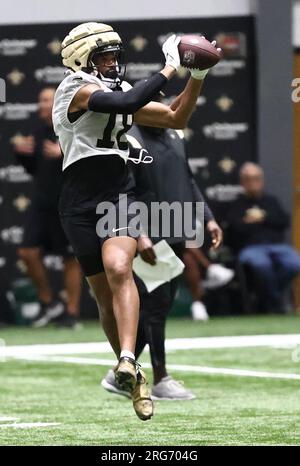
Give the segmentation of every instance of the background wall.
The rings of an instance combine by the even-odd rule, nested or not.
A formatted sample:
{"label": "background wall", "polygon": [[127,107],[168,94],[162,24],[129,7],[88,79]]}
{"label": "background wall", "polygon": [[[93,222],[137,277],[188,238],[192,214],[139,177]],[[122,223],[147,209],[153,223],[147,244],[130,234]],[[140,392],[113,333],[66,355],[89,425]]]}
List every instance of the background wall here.
{"label": "background wall", "polygon": [[107,1],[91,0],[87,2],[77,2],[73,0],[55,0],[45,3],[39,0],[27,0],[24,2],[21,0],[11,0],[5,3],[5,8],[1,7],[0,24],[11,24],[51,22],[66,22],[90,20],[92,18],[99,20],[112,19],[110,20],[143,18],[194,17],[227,16],[242,16],[251,14],[255,6],[255,0],[179,0],[164,0],[163,2],[158,0],[147,1],[135,0],[130,0],[126,2],[122,0]]}
{"label": "background wall", "polygon": [[294,0],[293,9],[293,30],[292,41],[294,46],[296,47],[300,47],[300,0]]}
{"label": "background wall", "polygon": [[[163,56],[161,52],[161,44],[170,30],[184,33],[205,31],[208,37],[215,38],[223,49],[223,59],[210,73],[196,107],[193,117],[186,130],[187,150],[193,171],[199,184],[222,221],[225,220],[226,202],[234,199],[239,192],[238,173],[240,165],[247,160],[256,160],[255,104],[255,47],[253,17],[247,17],[165,19],[116,21],[110,22],[120,34],[126,44],[127,80],[133,83],[139,79],[148,78],[153,72],[162,69]],[[57,86],[64,76],[65,70],[61,63],[60,44],[67,31],[78,23],[51,23],[46,24],[24,25],[18,29],[13,25],[1,26],[0,33],[1,74],[7,80],[7,102],[0,106],[0,200],[1,206],[0,229],[0,260],[0,287],[2,292],[13,290],[15,295],[29,296],[30,291],[22,280],[24,272],[22,265],[16,256],[16,247],[21,244],[32,195],[32,181],[14,159],[11,142],[31,134],[39,124],[36,117],[36,100],[39,90],[48,85]],[[50,254],[45,257],[45,264],[59,293],[61,284],[58,280],[62,266],[59,256]],[[173,100],[181,91],[189,73],[181,72],[164,89],[167,99]],[[82,307],[86,313],[93,304],[85,293]]]}
{"label": "background wall", "polygon": [[258,157],[260,162],[265,170],[267,189],[278,197],[286,209],[292,214],[293,180],[293,114],[291,94],[292,90],[293,69],[292,28],[292,0],[281,1],[267,0],[260,0],[257,4],[256,28],[257,48],[257,75],[258,119]]}
{"label": "background wall", "polygon": [[[291,212],[292,208],[292,144],[291,140],[292,130],[292,108],[289,96],[293,69],[291,43],[300,47],[300,0],[224,0],[188,0],[184,2],[177,0],[166,0],[162,3],[158,0],[147,1],[133,0],[126,2],[119,0],[104,3],[97,0],[89,0],[87,8],[85,2],[75,2],[71,0],[53,0],[46,4],[38,0],[28,0],[24,3],[20,0],[9,0],[1,12],[0,24],[9,24],[63,22],[78,22],[94,18],[100,20],[115,20],[145,18],[215,17],[256,15],[257,23],[257,57],[259,65],[257,77],[258,87],[257,99],[258,129],[259,138],[258,147],[258,158],[262,163],[266,171],[267,187],[272,191],[279,189],[279,194],[286,208]],[[285,158],[285,171],[281,171],[281,162],[283,154]],[[293,3],[293,33],[291,32],[292,12]],[[278,64],[278,56],[279,52],[281,57],[279,71]],[[281,120],[285,122],[284,128],[280,124]],[[274,35],[274,29],[280,32]],[[273,143],[269,147],[268,140]],[[275,99],[275,95],[280,97]]]}
{"label": "background wall", "polygon": [[[209,0],[186,0],[184,4],[178,0],[172,0],[145,2],[134,0],[127,2],[116,0],[107,3],[91,0],[87,4],[66,0],[53,0],[47,4],[37,0],[10,0],[1,11],[0,25],[10,24],[30,24],[79,22],[91,19],[109,21],[115,21],[128,19],[177,18],[233,17],[254,15],[256,27],[256,57],[258,64],[256,80],[257,84],[257,98],[252,97],[257,106],[258,159],[266,171],[267,188],[279,197],[286,209],[292,214],[293,179],[292,174],[292,116],[291,83],[293,76],[293,68],[292,45],[300,47],[300,0]],[[16,37],[22,37],[22,26],[14,28]],[[245,98],[251,100],[251,93],[245,93]]]}

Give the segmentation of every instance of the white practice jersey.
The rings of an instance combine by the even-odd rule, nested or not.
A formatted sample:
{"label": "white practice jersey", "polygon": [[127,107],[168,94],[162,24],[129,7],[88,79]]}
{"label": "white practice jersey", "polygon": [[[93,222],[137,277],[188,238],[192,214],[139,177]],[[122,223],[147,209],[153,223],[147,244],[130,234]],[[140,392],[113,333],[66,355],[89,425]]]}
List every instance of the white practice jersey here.
{"label": "white practice jersey", "polygon": [[[53,110],[53,122],[54,130],[59,139],[60,145],[64,156],[63,161],[63,170],[75,162],[84,158],[92,156],[116,154],[127,161],[129,154],[127,139],[125,133],[129,130],[132,125],[133,119],[132,115],[128,115],[103,113],[99,113],[86,110],[75,122],[71,123],[68,117],[68,110],[73,98],[80,88],[88,84],[97,84],[105,92],[113,92],[99,79],[82,71],[78,71],[70,74],[62,81],[57,90],[55,96]],[[126,82],[121,83],[122,89],[126,92],[131,88],[130,84]]]}

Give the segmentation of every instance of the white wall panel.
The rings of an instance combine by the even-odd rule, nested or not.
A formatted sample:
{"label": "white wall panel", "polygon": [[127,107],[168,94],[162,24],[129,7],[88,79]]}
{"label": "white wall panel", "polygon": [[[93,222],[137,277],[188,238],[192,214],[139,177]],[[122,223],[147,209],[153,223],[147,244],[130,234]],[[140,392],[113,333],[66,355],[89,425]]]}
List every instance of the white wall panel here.
{"label": "white wall panel", "polygon": [[254,7],[255,0],[152,0],[109,0],[105,1],[101,0],[90,0],[83,2],[72,0],[50,0],[48,3],[40,0],[7,0],[1,5],[0,24],[42,23],[53,22],[71,22],[76,21],[81,22],[88,19],[103,20],[110,19],[114,20],[134,18],[180,17],[195,17],[200,16],[204,17],[219,16],[242,16],[251,14]]}

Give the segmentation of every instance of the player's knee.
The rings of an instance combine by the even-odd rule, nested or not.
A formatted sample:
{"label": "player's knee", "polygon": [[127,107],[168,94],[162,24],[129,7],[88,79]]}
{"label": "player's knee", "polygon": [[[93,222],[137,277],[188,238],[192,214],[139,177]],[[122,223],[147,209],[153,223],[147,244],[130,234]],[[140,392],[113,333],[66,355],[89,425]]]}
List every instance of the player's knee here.
{"label": "player's knee", "polygon": [[18,248],[17,252],[20,259],[21,259],[25,261],[33,260],[39,258],[39,256],[40,252],[38,248]]}
{"label": "player's knee", "polygon": [[268,262],[262,261],[251,261],[253,262],[249,263],[243,265],[247,265],[252,272],[253,273],[258,277],[259,277],[264,280],[266,279],[267,280],[271,277],[273,277],[274,273],[276,270],[273,265],[273,264]]}
{"label": "player's knee", "polygon": [[290,248],[288,249],[287,249],[285,254],[284,256],[279,258],[279,262],[281,267],[282,267],[289,272],[295,274],[299,273],[300,269],[300,256],[296,251],[291,248]]}
{"label": "player's knee", "polygon": [[105,268],[106,272],[110,279],[110,281],[121,282],[123,281],[129,276],[131,268],[130,265],[131,265],[129,259],[125,256],[117,258],[109,258],[105,263]]}
{"label": "player's knee", "polygon": [[292,275],[296,276],[300,271],[300,262],[298,261],[292,261],[284,265],[284,269],[291,275]]}

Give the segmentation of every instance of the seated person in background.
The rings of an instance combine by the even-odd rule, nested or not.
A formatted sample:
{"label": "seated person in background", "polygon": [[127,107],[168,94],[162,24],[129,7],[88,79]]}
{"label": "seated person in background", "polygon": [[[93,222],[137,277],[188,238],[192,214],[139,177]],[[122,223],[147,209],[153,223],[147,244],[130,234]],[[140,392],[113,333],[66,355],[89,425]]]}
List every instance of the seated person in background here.
{"label": "seated person in background", "polygon": [[300,270],[300,256],[292,247],[284,243],[284,232],[289,225],[289,218],[276,198],[264,192],[264,175],[261,167],[253,163],[245,163],[240,170],[240,182],[245,192],[233,203],[228,217],[229,225],[235,250],[238,255],[238,259],[241,264],[249,266],[252,270],[257,289],[256,289],[263,311],[282,311],[282,296],[284,291]]}

